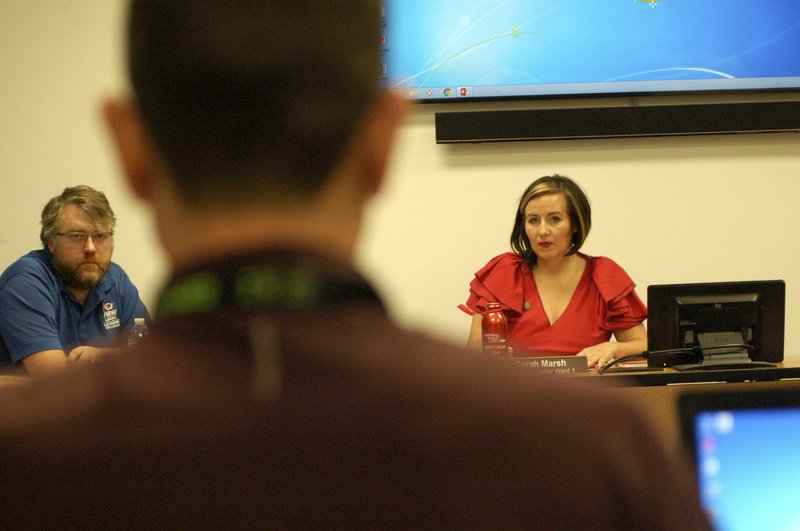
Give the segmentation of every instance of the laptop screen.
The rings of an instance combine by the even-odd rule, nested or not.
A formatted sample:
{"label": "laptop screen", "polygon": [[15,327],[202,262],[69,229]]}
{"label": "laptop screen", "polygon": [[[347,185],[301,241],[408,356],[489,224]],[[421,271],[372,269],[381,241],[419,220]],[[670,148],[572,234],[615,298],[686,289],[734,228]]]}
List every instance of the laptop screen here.
{"label": "laptop screen", "polygon": [[780,391],[750,391],[707,393],[688,393],[680,396],[679,406],[684,442],[694,460],[701,502],[716,530],[780,530],[797,529],[800,524],[800,391]]}

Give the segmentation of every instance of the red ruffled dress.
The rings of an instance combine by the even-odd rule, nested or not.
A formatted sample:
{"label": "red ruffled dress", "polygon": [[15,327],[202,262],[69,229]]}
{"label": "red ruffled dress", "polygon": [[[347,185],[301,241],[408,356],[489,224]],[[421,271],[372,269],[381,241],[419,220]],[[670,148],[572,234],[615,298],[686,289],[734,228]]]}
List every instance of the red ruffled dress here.
{"label": "red ruffled dress", "polygon": [[474,312],[483,313],[488,302],[500,302],[509,323],[509,344],[514,347],[514,356],[575,355],[584,348],[608,341],[614,331],[632,328],[647,319],[647,309],[634,290],[635,284],[623,269],[610,258],[579,255],[587,261],[583,275],[567,307],[559,319],[551,325],[544,311],[530,267],[516,253],[506,253],[494,258],[476,274],[470,285],[470,295],[466,304]]}

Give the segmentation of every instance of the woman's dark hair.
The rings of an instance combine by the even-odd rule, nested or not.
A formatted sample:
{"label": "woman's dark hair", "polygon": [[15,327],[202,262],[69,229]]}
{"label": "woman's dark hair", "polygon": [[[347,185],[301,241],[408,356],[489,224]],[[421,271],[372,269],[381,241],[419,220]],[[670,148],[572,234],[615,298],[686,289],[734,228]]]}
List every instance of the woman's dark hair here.
{"label": "woman's dark hair", "polygon": [[578,253],[590,231],[591,225],[591,207],[587,196],[577,183],[565,176],[555,174],[537,179],[525,190],[520,199],[516,213],[510,241],[512,250],[523,258],[532,267],[536,262],[536,257],[525,230],[525,209],[528,203],[534,198],[549,194],[563,194],[567,203],[568,213],[574,230],[572,238],[572,245],[566,256]]}

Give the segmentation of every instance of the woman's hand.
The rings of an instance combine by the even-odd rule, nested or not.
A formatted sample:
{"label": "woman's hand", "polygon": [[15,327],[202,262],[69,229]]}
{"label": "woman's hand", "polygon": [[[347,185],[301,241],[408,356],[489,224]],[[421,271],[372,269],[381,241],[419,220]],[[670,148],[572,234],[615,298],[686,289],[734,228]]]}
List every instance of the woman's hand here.
{"label": "woman's hand", "polygon": [[643,324],[639,324],[631,328],[619,330],[614,332],[615,342],[605,342],[589,347],[583,349],[578,355],[587,355],[588,368],[601,367],[610,361],[615,358],[633,354],[637,354],[647,350],[647,333]]}
{"label": "woman's hand", "polygon": [[483,315],[479,313],[475,313],[472,318],[470,331],[468,339],[466,343],[466,348],[473,350],[482,350],[482,323]]}
{"label": "woman's hand", "polygon": [[615,342],[604,342],[584,349],[577,354],[580,356],[586,355],[587,359],[587,363],[589,368],[601,367],[616,357],[618,349],[618,344]]}

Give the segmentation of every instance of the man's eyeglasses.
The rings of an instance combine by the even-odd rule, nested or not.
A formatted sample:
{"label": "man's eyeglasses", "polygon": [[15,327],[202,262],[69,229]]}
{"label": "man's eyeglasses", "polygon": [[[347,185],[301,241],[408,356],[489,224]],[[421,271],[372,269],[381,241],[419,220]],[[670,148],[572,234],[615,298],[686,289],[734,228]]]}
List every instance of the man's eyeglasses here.
{"label": "man's eyeglasses", "polygon": [[74,231],[72,232],[57,232],[53,235],[60,237],[63,237],[69,244],[77,246],[84,246],[90,237],[95,245],[98,246],[108,245],[111,241],[113,236],[113,231],[88,233]]}

